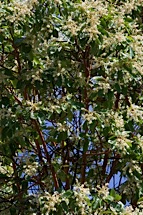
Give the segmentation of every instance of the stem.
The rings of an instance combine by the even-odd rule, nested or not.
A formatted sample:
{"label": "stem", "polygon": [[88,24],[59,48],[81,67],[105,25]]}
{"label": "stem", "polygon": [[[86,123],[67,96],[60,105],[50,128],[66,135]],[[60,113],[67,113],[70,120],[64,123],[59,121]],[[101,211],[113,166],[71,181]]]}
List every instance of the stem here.
{"label": "stem", "polygon": [[119,107],[120,95],[118,92],[116,95],[115,107],[116,111]]}
{"label": "stem", "polygon": [[12,39],[9,39],[10,42],[11,40],[12,46],[14,50],[15,57],[18,65],[18,73],[20,74],[22,67],[21,68],[20,56],[18,48],[15,44],[14,41],[14,37],[12,32],[10,30],[10,32]]}
{"label": "stem", "polygon": [[110,180],[117,169],[116,168],[117,165],[119,161],[120,156],[118,153],[115,157],[115,159],[112,163],[111,169],[109,174],[106,180],[107,184],[108,182],[109,184]]}
{"label": "stem", "polygon": [[[85,108],[88,112],[89,108],[89,100],[87,90],[88,85],[90,77],[90,63],[89,58],[90,48],[91,47],[87,46],[86,45],[85,52],[82,53],[83,58],[83,62],[85,70],[86,85],[85,90],[84,98],[85,104]],[[82,165],[83,163],[81,170],[81,183],[83,184],[85,181],[86,170],[87,162],[86,152],[84,152],[82,156]],[[86,128],[85,131],[85,133],[88,133],[88,128]]]}
{"label": "stem", "polygon": [[59,187],[59,185],[56,173],[53,166],[52,165],[50,156],[47,149],[46,143],[45,143],[43,135],[36,120],[32,120],[34,125],[35,125],[35,127],[38,133],[42,143],[46,157],[48,162],[49,162],[49,165],[53,178],[56,191]]}

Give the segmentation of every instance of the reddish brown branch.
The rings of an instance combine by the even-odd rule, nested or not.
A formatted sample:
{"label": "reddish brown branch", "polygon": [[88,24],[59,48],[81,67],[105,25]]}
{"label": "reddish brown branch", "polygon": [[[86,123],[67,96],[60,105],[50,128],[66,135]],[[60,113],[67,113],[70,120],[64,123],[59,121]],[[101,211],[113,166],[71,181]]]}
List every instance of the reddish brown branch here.
{"label": "reddish brown branch", "polygon": [[[36,120],[31,119],[31,120],[35,126],[36,129],[38,133],[43,146],[44,150],[47,160],[49,163],[50,167],[54,182],[56,190],[57,188],[58,190],[59,186],[56,174],[53,166],[52,165],[50,156],[49,156],[45,141],[44,140],[43,134],[42,133]],[[39,158],[42,162],[42,155],[40,151],[39,144],[36,140],[35,144],[36,142],[37,149],[39,154]],[[14,97],[18,104],[22,106],[22,102],[14,95]],[[6,88],[9,92],[13,93],[14,92],[10,89]]]}
{"label": "reddish brown branch", "polygon": [[18,48],[15,44],[14,41],[14,37],[12,31],[10,31],[10,32],[12,39],[8,39],[12,44],[12,46],[14,50],[14,55],[18,65],[18,73],[20,74],[22,68],[21,67],[20,56]]}
{"label": "reddish brown branch", "polygon": [[[89,57],[90,52],[90,48],[91,47],[87,46],[86,45],[85,52],[84,51],[82,55],[83,59],[83,62],[85,70],[86,85],[84,93],[85,108],[88,112],[89,108],[89,104],[88,91],[88,85],[90,77],[90,71],[91,67]],[[81,183],[83,184],[85,181],[86,169],[87,163],[86,152],[84,152],[82,158],[82,162],[83,164],[81,170]],[[88,128],[86,128],[85,131],[85,133],[88,133]]]}
{"label": "reddish brown branch", "polygon": [[18,197],[21,197],[21,193],[22,195],[21,190],[19,180],[18,174],[16,166],[14,159],[12,159],[12,164],[14,173],[15,179],[17,183],[16,184],[18,192],[20,196]]}
{"label": "reddish brown branch", "polygon": [[131,106],[128,96],[126,96],[125,99],[126,102],[129,107]]}
{"label": "reddish brown branch", "polygon": [[119,107],[120,95],[118,92],[116,95],[115,107],[116,111]]}
{"label": "reddish brown branch", "polygon": [[85,181],[86,165],[87,165],[86,152],[83,154],[82,161],[83,166],[82,164],[81,175],[81,183],[83,184]]}
{"label": "reddish brown branch", "polygon": [[49,162],[49,166],[53,177],[55,188],[56,189],[60,188],[59,187],[59,185],[56,173],[53,166],[51,162],[51,159],[49,154],[47,148],[43,135],[40,129],[37,121],[32,119],[34,125],[38,133],[43,146],[46,157],[48,162]]}
{"label": "reddish brown branch", "polygon": [[45,175],[49,175],[48,174],[47,168],[43,160],[42,152],[41,151],[39,142],[36,138],[35,140],[36,148],[37,152],[40,162],[43,166],[43,170],[40,175],[42,175],[44,173]]}
{"label": "reddish brown branch", "polygon": [[115,157],[115,159],[112,163],[112,164],[109,175],[108,176],[106,180],[107,184],[108,182],[109,184],[110,180],[114,174],[116,170],[116,167],[119,161],[120,156],[118,153]]}
{"label": "reddish brown branch", "polygon": [[105,153],[103,164],[102,169],[102,173],[104,176],[106,172],[106,168],[108,163],[108,157],[109,151],[108,149]]}
{"label": "reddish brown branch", "polygon": [[61,157],[62,155],[63,170],[65,174],[66,180],[65,190],[68,190],[70,187],[69,174],[68,176],[69,172],[69,164],[70,160],[69,151],[68,147],[65,155],[64,151],[64,147],[65,149],[64,142],[63,140],[61,144],[62,152]]}
{"label": "reddish brown branch", "polygon": [[18,97],[14,95],[13,89],[6,87],[5,88],[9,93],[13,94],[14,98],[19,105],[22,106],[22,102],[17,98]]}

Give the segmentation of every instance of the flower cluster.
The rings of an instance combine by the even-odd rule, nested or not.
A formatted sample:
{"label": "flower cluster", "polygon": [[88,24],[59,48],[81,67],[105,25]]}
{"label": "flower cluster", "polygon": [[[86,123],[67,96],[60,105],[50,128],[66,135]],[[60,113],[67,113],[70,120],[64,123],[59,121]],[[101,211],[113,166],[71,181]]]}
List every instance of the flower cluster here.
{"label": "flower cluster", "polygon": [[28,101],[27,99],[26,103],[27,107],[29,107],[31,111],[35,111],[39,110],[42,103],[41,101],[37,102],[39,101],[35,102],[37,101],[33,102],[34,101]]}
{"label": "flower cluster", "polygon": [[26,157],[25,160],[25,165],[23,166],[25,174],[29,176],[32,176],[36,174],[39,166],[38,162],[34,161],[31,159],[29,158],[31,157]]}
{"label": "flower cluster", "polygon": [[99,196],[100,196],[104,199],[106,199],[108,197],[109,193],[109,186],[107,182],[106,184],[101,187],[99,186],[97,186],[97,191]]}
{"label": "flower cluster", "polygon": [[0,110],[0,114],[2,120],[2,118],[7,118],[5,117],[9,118],[10,117],[15,118],[15,114],[13,112],[11,108],[7,109],[6,110],[3,106]]}
{"label": "flower cluster", "polygon": [[[0,89],[2,96],[0,114],[2,121],[0,131],[2,135],[0,142],[0,153],[3,157],[4,162],[0,165],[0,175],[4,176],[4,183],[0,192],[0,198],[11,186],[12,194],[3,202],[10,202],[14,198],[14,205],[9,209],[16,214],[20,214],[19,207],[24,202],[29,202],[30,190],[35,189],[39,198],[39,207],[36,212],[46,215],[59,214],[75,215],[80,214],[137,214],[142,213],[142,198],[143,194],[142,185],[142,169],[143,137],[142,126],[143,110],[142,106],[143,58],[142,8],[143,0],[70,0],[12,0],[7,5],[6,1],[0,1],[0,34],[0,69],[1,73],[0,81],[1,85]],[[73,185],[77,177],[90,183]],[[122,205],[125,199],[138,209]],[[118,181],[113,183],[114,189],[110,190],[110,181]],[[14,186],[15,181],[19,181],[19,189]],[[119,183],[115,173],[121,176]],[[127,181],[122,183],[122,175]],[[15,167],[10,164],[15,161]],[[31,185],[28,189],[22,187]],[[88,188],[93,186],[93,192]],[[30,214],[30,209],[24,213]],[[104,183],[109,180],[109,185]]]}
{"label": "flower cluster", "polygon": [[85,201],[88,196],[89,194],[90,196],[90,191],[88,187],[84,187],[86,186],[83,184],[81,185],[77,183],[74,187],[74,195],[76,198],[76,200],[78,204],[81,208],[83,207],[84,209],[85,205],[84,203]]}
{"label": "flower cluster", "polygon": [[46,211],[46,215],[47,215],[52,211],[56,211],[56,205],[61,203],[62,199],[61,198],[61,194],[57,192],[53,192],[55,193],[52,195],[49,193],[47,192],[43,195],[39,198],[39,199],[42,205],[44,202],[44,208],[42,208]]}
{"label": "flower cluster", "polygon": [[[84,114],[83,117],[84,120],[88,122],[88,124],[91,124],[95,119],[96,121],[99,116],[97,115],[99,114],[93,111],[89,111],[89,112]],[[87,111],[86,110],[86,112],[87,112]]]}
{"label": "flower cluster", "polygon": [[25,17],[25,16],[29,15],[28,16],[32,15],[33,12],[32,11],[34,5],[38,3],[38,1],[36,0],[28,0],[24,1],[16,0],[17,1],[13,1],[9,6],[9,10],[11,10],[13,14],[8,16],[7,15],[7,19],[11,22],[19,21],[23,21]]}
{"label": "flower cluster", "polygon": [[2,165],[0,161],[0,173],[3,174],[7,175],[7,176],[11,177],[13,173],[13,169],[12,166],[10,166]]}
{"label": "flower cluster", "polygon": [[32,75],[32,83],[33,83],[38,80],[38,82],[39,80],[42,84],[43,80],[41,77],[41,74],[44,72],[40,69],[36,71],[35,74]]}
{"label": "flower cluster", "polygon": [[127,115],[129,119],[133,119],[134,121],[139,122],[141,119],[142,121],[143,115],[143,111],[142,107],[139,106],[134,104],[131,104],[130,108],[129,106],[127,110]]}
{"label": "flower cluster", "polygon": [[61,124],[63,123],[57,123],[57,131],[62,132],[68,131],[69,129],[69,128],[66,123]]}

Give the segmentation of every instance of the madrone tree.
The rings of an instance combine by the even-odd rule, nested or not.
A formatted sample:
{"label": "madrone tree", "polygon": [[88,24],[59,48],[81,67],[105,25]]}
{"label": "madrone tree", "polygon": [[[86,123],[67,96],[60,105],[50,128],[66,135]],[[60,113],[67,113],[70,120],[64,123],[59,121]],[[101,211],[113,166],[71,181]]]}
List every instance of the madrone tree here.
{"label": "madrone tree", "polygon": [[143,214],[143,103],[143,0],[49,0],[8,0],[0,1],[0,89],[1,93],[0,102],[0,203],[0,214],[10,215],[56,215],[117,214]]}

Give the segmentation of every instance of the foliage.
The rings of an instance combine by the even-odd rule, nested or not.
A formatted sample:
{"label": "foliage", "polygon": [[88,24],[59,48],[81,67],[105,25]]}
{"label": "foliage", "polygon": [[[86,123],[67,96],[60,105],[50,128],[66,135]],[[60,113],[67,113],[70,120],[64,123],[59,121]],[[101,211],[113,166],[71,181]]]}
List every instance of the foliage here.
{"label": "foliage", "polygon": [[95,0],[50,0],[12,0],[0,1],[0,89],[1,93],[0,106],[1,125],[0,132],[1,136],[0,141],[0,214],[16,214],[20,215],[31,214],[125,214],[142,214],[143,186],[143,108],[142,104],[143,96],[143,4],[143,0]]}

